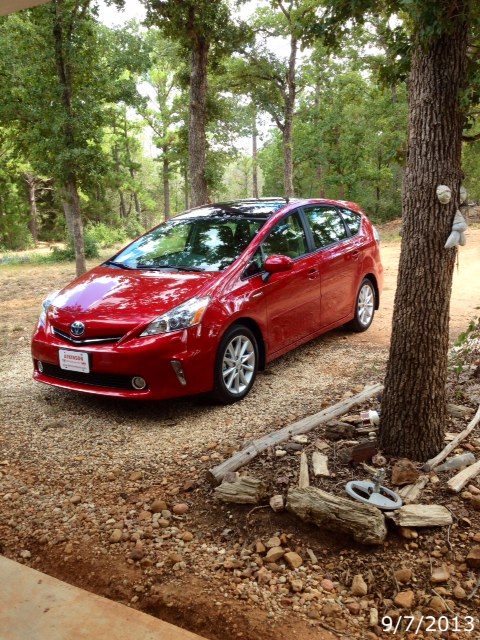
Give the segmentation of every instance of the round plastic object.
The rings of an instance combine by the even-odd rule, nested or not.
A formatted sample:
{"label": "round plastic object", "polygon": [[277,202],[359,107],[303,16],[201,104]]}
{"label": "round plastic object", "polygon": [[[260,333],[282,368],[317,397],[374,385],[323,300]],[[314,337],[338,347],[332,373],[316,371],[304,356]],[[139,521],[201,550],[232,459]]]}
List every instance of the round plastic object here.
{"label": "round plastic object", "polygon": [[383,510],[394,510],[400,508],[403,504],[400,496],[393,491],[372,481],[349,481],[346,486],[346,491],[350,496],[359,501],[376,507]]}

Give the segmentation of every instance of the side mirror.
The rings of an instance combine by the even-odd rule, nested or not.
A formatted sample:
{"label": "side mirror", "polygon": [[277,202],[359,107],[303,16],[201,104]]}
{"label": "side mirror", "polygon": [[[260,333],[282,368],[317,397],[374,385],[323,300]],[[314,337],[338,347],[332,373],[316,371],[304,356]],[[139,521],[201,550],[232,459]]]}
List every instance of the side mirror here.
{"label": "side mirror", "polygon": [[265,261],[263,266],[264,270],[268,273],[275,273],[288,271],[292,269],[294,265],[293,261],[290,257],[283,255],[270,255]]}
{"label": "side mirror", "polygon": [[294,265],[293,261],[290,257],[282,255],[270,255],[265,261],[263,265],[264,272],[262,279],[266,282],[270,277],[274,273],[284,272],[292,269]]}

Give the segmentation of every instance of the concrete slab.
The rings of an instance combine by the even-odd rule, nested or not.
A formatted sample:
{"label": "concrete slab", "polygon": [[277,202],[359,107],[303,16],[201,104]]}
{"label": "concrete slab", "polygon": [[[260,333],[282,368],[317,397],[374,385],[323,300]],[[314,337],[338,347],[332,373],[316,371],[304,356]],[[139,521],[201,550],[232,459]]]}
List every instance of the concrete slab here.
{"label": "concrete slab", "polygon": [[202,640],[199,636],[143,613],[75,587],[35,570],[0,556],[0,640],[193,640]]}

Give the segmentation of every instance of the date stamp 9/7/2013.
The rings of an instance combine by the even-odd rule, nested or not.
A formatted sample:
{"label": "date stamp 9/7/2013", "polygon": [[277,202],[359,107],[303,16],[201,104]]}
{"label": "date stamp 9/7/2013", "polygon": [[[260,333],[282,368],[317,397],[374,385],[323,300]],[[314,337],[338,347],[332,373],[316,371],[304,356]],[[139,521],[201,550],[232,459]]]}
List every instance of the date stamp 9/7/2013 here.
{"label": "date stamp 9/7/2013", "polygon": [[[394,619],[388,615],[381,618],[381,626],[386,633],[399,634],[411,632],[418,634],[421,630],[424,633],[452,632],[474,633],[477,629],[480,633],[480,622],[478,617],[470,616],[453,616],[449,617],[442,615],[437,618],[429,615],[415,616],[404,615]],[[472,638],[477,638],[473,634]]]}

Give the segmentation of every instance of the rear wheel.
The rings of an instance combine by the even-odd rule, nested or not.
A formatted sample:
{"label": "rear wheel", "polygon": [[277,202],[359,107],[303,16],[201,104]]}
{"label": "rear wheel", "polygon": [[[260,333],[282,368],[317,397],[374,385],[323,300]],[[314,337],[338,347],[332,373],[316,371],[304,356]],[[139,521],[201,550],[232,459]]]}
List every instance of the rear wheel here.
{"label": "rear wheel", "polygon": [[226,332],[222,339],[216,355],[214,377],[215,381],[214,398],[223,403],[232,403],[242,399],[248,394],[255,380],[258,367],[258,346],[254,334],[246,327],[242,325],[233,325]]}
{"label": "rear wheel", "polygon": [[361,284],[357,296],[355,306],[355,314],[353,319],[348,323],[347,328],[357,332],[362,332],[367,330],[370,326],[374,318],[376,297],[375,290],[372,283],[369,279],[365,278]]}

